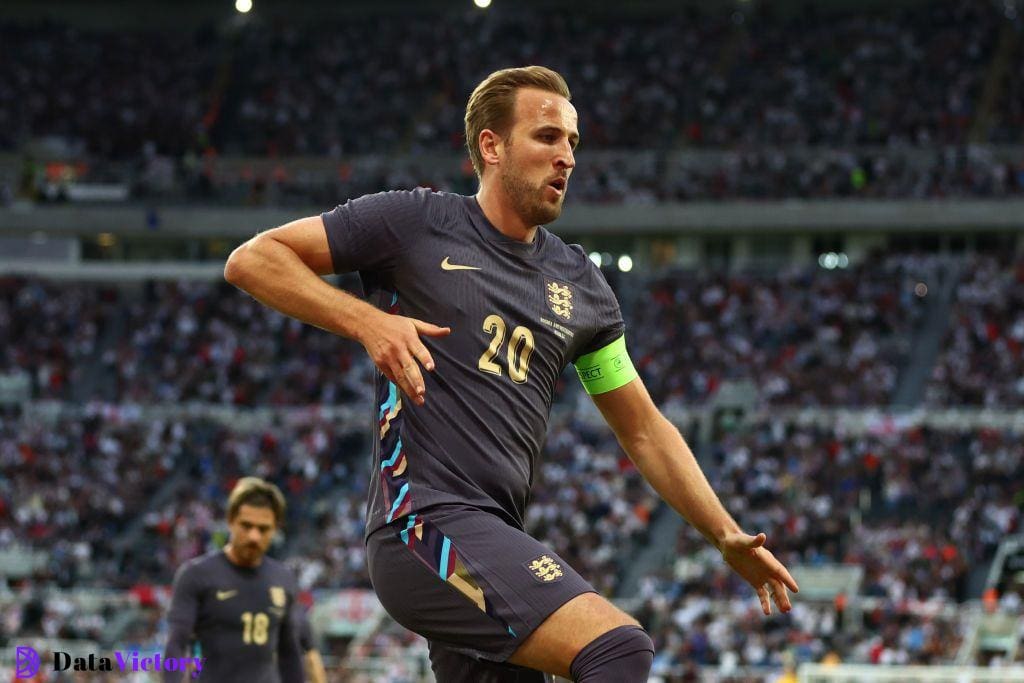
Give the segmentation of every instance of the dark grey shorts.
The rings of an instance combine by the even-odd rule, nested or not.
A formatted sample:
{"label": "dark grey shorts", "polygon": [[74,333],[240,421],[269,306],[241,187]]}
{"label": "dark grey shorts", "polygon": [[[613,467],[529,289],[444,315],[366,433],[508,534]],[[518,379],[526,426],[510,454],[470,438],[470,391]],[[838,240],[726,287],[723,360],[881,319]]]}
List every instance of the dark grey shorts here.
{"label": "dark grey shorts", "polygon": [[572,598],[595,589],[549,548],[491,513],[463,506],[439,506],[421,513],[409,515],[374,532],[367,540],[369,572],[374,587],[385,609],[398,623],[428,639],[433,668],[439,683],[466,681],[522,682],[546,680],[541,674],[497,663],[505,662],[545,619]]}

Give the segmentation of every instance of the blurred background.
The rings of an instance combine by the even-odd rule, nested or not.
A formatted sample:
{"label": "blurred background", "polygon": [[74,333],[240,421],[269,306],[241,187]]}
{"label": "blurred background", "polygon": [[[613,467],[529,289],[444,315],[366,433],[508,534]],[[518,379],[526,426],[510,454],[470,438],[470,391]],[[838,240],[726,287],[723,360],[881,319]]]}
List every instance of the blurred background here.
{"label": "blurred background", "polygon": [[[423,186],[472,195],[477,187],[461,135],[464,103],[475,84],[496,68],[537,63],[560,70],[571,87],[583,137],[563,216],[552,229],[599,263],[622,302],[633,359],[658,404],[683,432],[724,502],[747,530],[761,530],[803,587],[791,614],[762,617],[754,593],[642,481],[568,370],[560,385],[527,527],[648,628],[657,646],[652,681],[1024,681],[1024,443],[1024,46],[1020,0],[513,2],[270,2],[7,2],[0,8],[0,677],[13,678],[15,645],[76,653],[162,650],[171,577],[181,562],[225,543],[224,499],[238,477],[253,474],[279,483],[290,503],[287,528],[272,553],[294,566],[330,681],[431,682],[424,641],[388,620],[368,587],[363,542],[372,368],[358,345],[273,314],[221,280],[226,255],[255,232],[325,210],[367,192]],[[51,673],[39,681],[105,680]],[[358,279],[339,276],[337,286],[359,291]]]}

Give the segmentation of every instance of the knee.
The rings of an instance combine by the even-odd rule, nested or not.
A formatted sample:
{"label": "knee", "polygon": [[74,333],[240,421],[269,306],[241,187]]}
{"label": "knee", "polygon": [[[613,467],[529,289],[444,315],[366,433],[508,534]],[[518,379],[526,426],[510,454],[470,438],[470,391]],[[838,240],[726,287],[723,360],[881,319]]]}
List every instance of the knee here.
{"label": "knee", "polygon": [[648,679],[654,655],[653,642],[647,633],[639,626],[628,625],[618,627],[596,638],[579,652],[571,664],[570,670],[573,680],[577,683],[601,683],[613,681],[617,683],[645,683]]}

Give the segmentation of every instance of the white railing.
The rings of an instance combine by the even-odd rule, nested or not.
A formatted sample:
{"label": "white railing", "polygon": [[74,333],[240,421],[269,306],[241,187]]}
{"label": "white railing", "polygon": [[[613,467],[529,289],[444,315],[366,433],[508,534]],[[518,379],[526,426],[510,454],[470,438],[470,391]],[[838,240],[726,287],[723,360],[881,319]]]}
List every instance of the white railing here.
{"label": "white railing", "polygon": [[798,683],[1024,683],[1024,666],[999,668],[995,667],[921,666],[851,665],[847,664],[834,665],[804,664],[798,670]]}

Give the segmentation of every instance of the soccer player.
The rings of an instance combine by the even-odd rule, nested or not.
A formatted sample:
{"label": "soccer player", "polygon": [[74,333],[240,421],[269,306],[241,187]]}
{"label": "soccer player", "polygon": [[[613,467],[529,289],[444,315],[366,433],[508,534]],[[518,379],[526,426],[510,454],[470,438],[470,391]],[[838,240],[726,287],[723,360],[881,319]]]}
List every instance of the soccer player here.
{"label": "soccer player", "polygon": [[[720,550],[725,561],[756,589],[764,613],[791,608],[787,590],[798,590],[790,574],[765,546],[765,534],[746,535],[721,505],[678,431],[654,405],[628,356],[619,305],[602,275],[577,245],[569,246],[542,226],[558,218],[576,159],[577,117],[564,78],[547,68],[536,66],[496,71],[475,87],[464,115],[467,147],[481,185],[475,197],[418,190],[366,195],[325,213],[261,233],[231,253],[224,277],[270,307],[331,332],[360,341],[378,368],[374,460],[366,533],[370,577],[383,605],[398,622],[427,638],[432,666],[438,681],[542,681],[546,672],[579,681],[646,681],[653,657],[653,642],[636,621],[603,598],[557,554],[522,531],[525,512],[545,433],[556,380],[570,362],[628,455],[661,496]],[[367,302],[338,291],[318,276],[358,270]]]}
{"label": "soccer player", "polygon": [[[170,630],[164,658],[183,657],[193,640],[199,643],[203,662],[197,676],[202,681],[258,683],[298,683],[304,681],[302,659],[293,612],[297,586],[291,572],[280,562],[264,555],[285,516],[285,500],[277,486],[255,477],[245,477],[239,480],[229,495],[227,515],[231,537],[225,547],[189,561],[179,568],[174,580],[173,594],[168,619]],[[164,681],[178,683],[183,680],[182,672],[164,672]],[[193,680],[190,672],[186,680]]]}

